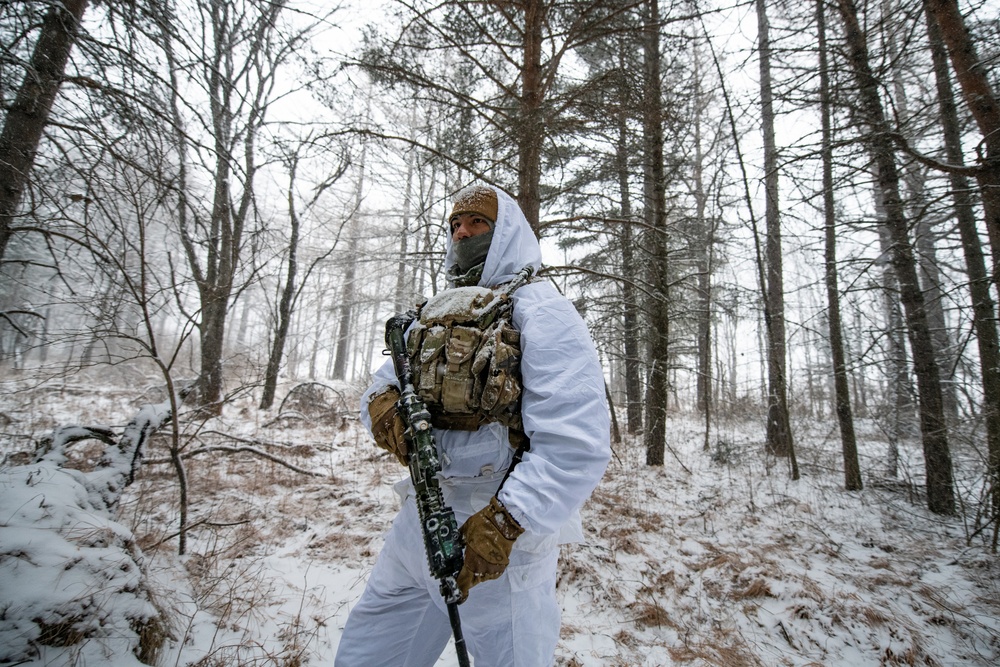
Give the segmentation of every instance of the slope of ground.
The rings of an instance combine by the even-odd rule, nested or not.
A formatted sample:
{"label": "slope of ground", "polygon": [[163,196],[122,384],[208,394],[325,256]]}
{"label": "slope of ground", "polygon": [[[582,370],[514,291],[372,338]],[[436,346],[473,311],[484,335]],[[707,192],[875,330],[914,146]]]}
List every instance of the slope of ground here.
{"label": "slope of ground", "polygon": [[[699,426],[677,416],[671,422],[666,466],[646,468],[638,443],[618,444],[607,474],[583,513],[588,543],[564,547],[558,591],[564,612],[558,665],[994,665],[1000,663],[1000,563],[978,539],[968,543],[962,519],[931,516],[906,484],[875,484],[872,473],[863,492],[842,492],[834,438],[798,425],[800,480],[791,482],[783,463],[763,456],[757,422],[731,424],[713,435],[708,453]],[[241,445],[242,453],[211,450],[187,460],[190,508],[187,555],[177,556],[178,486],[159,437],[153,442],[139,480],[127,492],[118,520],[133,531],[158,607],[170,611],[169,639],[158,657],[160,665],[330,665],[349,609],[359,595],[398,504],[391,487],[406,471],[371,445],[348,410],[311,420],[298,413],[281,420],[255,411],[250,403],[228,407],[225,417],[206,423],[187,448]],[[24,448],[23,433],[39,435],[55,421],[127,421],[121,396],[64,392],[41,410],[38,401],[3,399],[5,452]],[[71,646],[42,651],[38,664],[73,664],[81,649]],[[870,434],[862,446],[865,471],[878,470],[883,446]],[[905,448],[903,475],[920,473],[919,447]],[[252,452],[261,452],[318,476],[308,476]],[[458,664],[449,648],[438,664]],[[108,663],[132,664],[109,651]]]}

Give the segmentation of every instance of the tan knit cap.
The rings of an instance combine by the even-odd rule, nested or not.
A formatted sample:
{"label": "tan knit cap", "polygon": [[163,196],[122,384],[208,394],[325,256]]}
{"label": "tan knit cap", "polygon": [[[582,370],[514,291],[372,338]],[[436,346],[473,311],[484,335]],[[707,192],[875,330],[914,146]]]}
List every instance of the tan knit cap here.
{"label": "tan knit cap", "polygon": [[495,223],[498,213],[498,199],[495,191],[487,186],[479,185],[475,185],[464,188],[455,196],[453,209],[449,217],[449,222],[459,215],[469,213],[477,214],[488,219],[491,223]]}

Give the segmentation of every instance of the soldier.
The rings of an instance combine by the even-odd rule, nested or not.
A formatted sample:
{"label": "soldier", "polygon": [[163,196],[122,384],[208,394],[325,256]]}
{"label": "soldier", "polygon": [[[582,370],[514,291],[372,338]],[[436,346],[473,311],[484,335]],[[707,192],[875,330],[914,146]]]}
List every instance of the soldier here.
{"label": "soldier", "polygon": [[[457,579],[462,596],[461,621],[469,651],[477,667],[551,666],[559,634],[560,612],[555,592],[558,544],[583,540],[579,509],[597,485],[610,459],[609,424],[602,369],[587,327],[572,305],[547,281],[536,280],[515,290],[509,321],[492,323],[488,334],[458,325],[487,288],[501,288],[526,266],[539,269],[542,251],[520,207],[507,194],[480,184],[458,192],[450,218],[446,268],[452,286],[423,305],[418,322],[407,332],[414,384],[433,416],[433,433],[442,467],[440,482],[446,503],[454,510],[466,545],[462,570]],[[439,584],[429,573],[411,484],[408,478],[396,485],[403,502],[361,597],[349,616],[335,660],[338,667],[434,665],[452,632]],[[402,421],[394,406],[400,394],[391,362],[386,362],[361,400],[361,417],[379,445],[405,463],[407,454]],[[523,456],[505,479],[516,453]]]}

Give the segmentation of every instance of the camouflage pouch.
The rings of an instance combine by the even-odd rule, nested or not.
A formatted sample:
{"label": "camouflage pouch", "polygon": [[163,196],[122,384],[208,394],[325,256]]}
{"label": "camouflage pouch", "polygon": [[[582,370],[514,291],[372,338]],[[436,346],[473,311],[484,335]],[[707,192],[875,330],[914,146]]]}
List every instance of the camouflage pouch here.
{"label": "camouflage pouch", "polygon": [[484,411],[496,420],[517,410],[521,393],[520,374],[520,333],[504,321],[496,329],[492,334],[492,351],[481,396],[480,406]]}
{"label": "camouflage pouch", "polygon": [[419,397],[425,401],[437,402],[440,400],[442,369],[445,348],[448,338],[448,330],[440,325],[428,328],[421,326],[418,336],[411,334],[411,338],[417,338],[419,346],[415,352],[411,352],[411,359],[415,361],[413,365],[414,385]]}
{"label": "camouflage pouch", "polygon": [[472,373],[472,368],[476,352],[482,339],[482,333],[475,328],[455,325],[451,329],[445,347],[445,365],[441,384],[440,401],[444,412],[465,414],[474,412],[476,407],[475,394],[475,379]]}

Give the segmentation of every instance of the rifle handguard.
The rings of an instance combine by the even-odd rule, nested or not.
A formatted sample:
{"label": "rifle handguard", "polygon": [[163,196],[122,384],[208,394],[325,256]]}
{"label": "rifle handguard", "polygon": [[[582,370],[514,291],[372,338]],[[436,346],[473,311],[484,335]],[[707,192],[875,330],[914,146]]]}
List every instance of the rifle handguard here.
{"label": "rifle handguard", "polygon": [[430,573],[440,582],[442,595],[448,604],[459,602],[460,594],[456,579],[462,565],[462,539],[453,510],[445,503],[438,479],[441,467],[431,428],[431,415],[413,387],[412,373],[405,343],[405,331],[416,316],[412,312],[390,318],[386,324],[386,344],[391,355],[400,388],[400,397],[396,403],[398,413],[404,424],[409,467]]}

